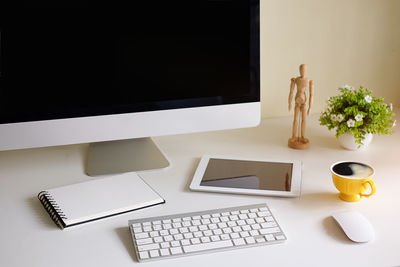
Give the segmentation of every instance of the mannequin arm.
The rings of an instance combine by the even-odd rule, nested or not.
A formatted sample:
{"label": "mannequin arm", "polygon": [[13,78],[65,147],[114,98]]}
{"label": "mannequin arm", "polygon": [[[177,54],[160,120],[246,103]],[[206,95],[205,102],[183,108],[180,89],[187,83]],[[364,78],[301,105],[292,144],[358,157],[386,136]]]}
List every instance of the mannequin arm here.
{"label": "mannequin arm", "polygon": [[290,91],[288,101],[288,108],[290,112],[292,105],[292,103],[293,96],[295,85],[295,78],[292,78],[291,81],[290,87]]}
{"label": "mannequin arm", "polygon": [[313,101],[314,88],[314,84],[312,80],[310,80],[309,83],[309,107],[307,113],[307,115],[310,115],[310,113]]}

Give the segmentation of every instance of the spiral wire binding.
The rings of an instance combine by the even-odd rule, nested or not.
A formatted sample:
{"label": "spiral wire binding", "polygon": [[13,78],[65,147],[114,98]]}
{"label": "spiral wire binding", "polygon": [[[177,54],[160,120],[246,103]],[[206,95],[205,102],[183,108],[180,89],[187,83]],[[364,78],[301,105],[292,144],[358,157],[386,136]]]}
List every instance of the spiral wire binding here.
{"label": "spiral wire binding", "polygon": [[38,194],[38,198],[50,216],[51,219],[62,229],[66,228],[65,227],[64,219],[68,219],[57,203],[48,191],[43,191]]}

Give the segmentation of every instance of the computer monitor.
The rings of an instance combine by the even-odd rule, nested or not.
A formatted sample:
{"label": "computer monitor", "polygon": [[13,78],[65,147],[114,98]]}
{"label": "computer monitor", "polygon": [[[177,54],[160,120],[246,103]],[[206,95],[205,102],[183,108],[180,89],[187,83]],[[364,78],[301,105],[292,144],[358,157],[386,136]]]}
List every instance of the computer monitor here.
{"label": "computer monitor", "polygon": [[91,3],[87,1],[41,4],[36,1],[26,1],[24,6],[1,11],[8,14],[1,24],[0,130],[0,150],[7,150],[84,143],[91,143],[87,171],[91,175],[122,172],[164,167],[170,164],[152,144],[148,137],[176,134],[257,126],[260,120],[260,74],[259,1],[205,0],[201,1],[134,1],[128,6],[117,1]]}

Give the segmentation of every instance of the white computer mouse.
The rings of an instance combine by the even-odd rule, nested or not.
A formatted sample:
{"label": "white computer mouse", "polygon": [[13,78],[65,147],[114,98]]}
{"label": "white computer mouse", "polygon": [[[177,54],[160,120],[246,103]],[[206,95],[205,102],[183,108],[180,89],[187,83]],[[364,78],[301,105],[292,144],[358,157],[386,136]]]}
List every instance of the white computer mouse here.
{"label": "white computer mouse", "polygon": [[332,216],[345,233],[349,239],[355,242],[368,242],[373,239],[375,235],[373,227],[370,223],[363,215],[358,212],[354,211],[346,211],[344,212],[339,212],[332,215]]}

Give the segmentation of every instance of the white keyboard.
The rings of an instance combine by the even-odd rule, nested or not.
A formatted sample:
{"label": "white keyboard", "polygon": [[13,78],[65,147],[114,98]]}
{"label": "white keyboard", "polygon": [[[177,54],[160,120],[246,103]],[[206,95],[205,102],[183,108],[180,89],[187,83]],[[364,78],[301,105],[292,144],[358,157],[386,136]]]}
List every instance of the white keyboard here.
{"label": "white keyboard", "polygon": [[257,205],[234,207],[166,216],[147,218],[135,220],[130,220],[129,224],[137,257],[140,262],[145,261],[211,252],[219,250],[223,250],[279,243],[285,241],[286,237],[266,204],[257,204]]}

